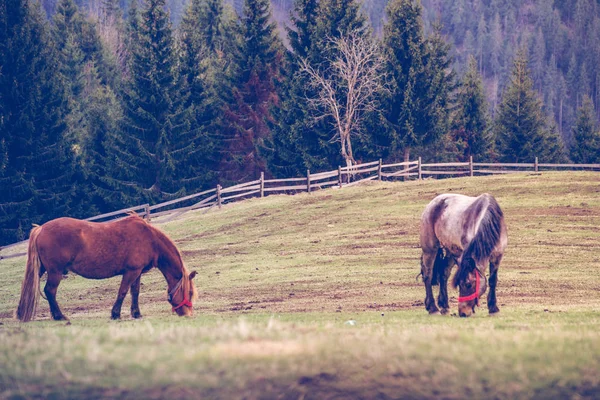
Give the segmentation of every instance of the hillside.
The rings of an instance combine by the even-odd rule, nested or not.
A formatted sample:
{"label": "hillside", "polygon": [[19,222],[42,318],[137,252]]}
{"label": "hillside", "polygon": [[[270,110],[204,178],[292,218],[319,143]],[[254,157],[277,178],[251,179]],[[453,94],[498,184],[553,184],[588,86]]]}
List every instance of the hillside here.
{"label": "hillside", "polygon": [[[509,308],[555,306],[565,310],[574,305],[594,308],[600,301],[596,293],[600,271],[600,260],[595,252],[600,224],[600,200],[597,173],[543,173],[512,175],[508,177],[482,177],[400,183],[376,183],[291,196],[272,196],[235,203],[207,213],[188,213],[176,220],[159,226],[173,238],[181,250],[188,268],[199,271],[200,300],[197,306],[199,314],[231,312],[319,312],[416,309],[422,312],[423,286],[415,278],[419,271],[418,231],[420,214],[428,201],[440,193],[451,192],[474,195],[486,191],[496,196],[505,213],[509,230],[509,247],[500,270],[498,297]],[[107,317],[118,286],[118,278],[106,281],[91,281],[71,275],[60,287],[58,297],[67,314],[75,318],[86,316]],[[5,318],[15,309],[25,259],[3,261],[0,277],[5,284],[0,299],[0,311]],[[144,277],[140,301],[143,313],[168,315],[169,310],[164,301],[165,281],[156,270]],[[38,317],[48,317],[46,303],[42,301]]]}
{"label": "hillside", "polygon": [[[546,173],[399,183],[371,183],[349,188],[241,201],[207,213],[187,213],[178,220],[159,225],[178,243],[188,267],[200,272],[196,280],[200,293],[194,318],[172,317],[162,277],[154,270],[143,277],[140,304],[144,319],[131,320],[126,298],[122,321],[109,321],[110,307],[116,295],[119,280],[93,281],[70,275],[59,287],[58,300],[71,323],[48,321],[48,304],[42,299],[36,321],[22,325],[9,318],[17,303],[25,259],[0,260],[0,398],[169,398],[260,399],[283,398],[499,398],[596,398],[600,392],[600,348],[598,227],[600,223],[600,200],[597,173]],[[498,297],[501,314],[489,318],[484,306],[470,319],[428,316],[423,306],[424,289],[415,278],[419,269],[418,228],[420,211],[436,194],[446,192],[477,194],[485,191],[495,195],[506,214],[510,242],[499,274]],[[456,313],[456,291],[450,290],[451,313]]]}

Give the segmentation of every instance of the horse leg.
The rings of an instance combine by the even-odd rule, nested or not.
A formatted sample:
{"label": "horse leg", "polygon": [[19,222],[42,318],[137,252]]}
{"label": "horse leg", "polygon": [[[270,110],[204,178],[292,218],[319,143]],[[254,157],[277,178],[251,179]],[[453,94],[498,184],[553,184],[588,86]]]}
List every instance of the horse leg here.
{"label": "horse leg", "polygon": [[131,315],[132,317],[137,319],[142,317],[141,313],[139,309],[138,299],[140,290],[141,274],[133,283],[131,286],[131,294],[132,298],[131,307]]}
{"label": "horse leg", "polygon": [[438,298],[438,305],[440,309],[441,314],[446,315],[449,310],[449,302],[447,289],[447,285],[448,281],[452,268],[454,264],[454,259],[450,256],[448,256],[445,261],[444,269],[440,275],[440,279],[439,284],[440,286],[440,290]]}
{"label": "horse leg", "polygon": [[435,301],[432,289],[432,285],[433,271],[434,264],[437,254],[437,248],[434,252],[430,253],[423,252],[421,259],[421,268],[422,278],[425,285],[426,293],[426,297],[424,302],[426,309],[430,314],[434,314],[440,312],[435,304]]}
{"label": "horse leg", "polygon": [[487,299],[487,303],[489,314],[494,314],[500,311],[497,305],[496,293],[497,275],[499,266],[502,259],[502,255],[491,259],[489,268],[490,272],[489,283],[489,291]]}
{"label": "horse leg", "polygon": [[47,281],[44,290],[47,300],[49,304],[51,313],[54,320],[69,320],[62,313],[60,309],[56,300],[56,296],[57,290],[59,284],[62,279],[62,271],[55,272],[48,272]]}
{"label": "horse leg", "polygon": [[123,301],[129,289],[132,285],[135,280],[141,275],[141,270],[131,270],[126,272],[123,276],[116,301],[113,306],[111,313],[111,317],[113,320],[120,319],[121,309]]}

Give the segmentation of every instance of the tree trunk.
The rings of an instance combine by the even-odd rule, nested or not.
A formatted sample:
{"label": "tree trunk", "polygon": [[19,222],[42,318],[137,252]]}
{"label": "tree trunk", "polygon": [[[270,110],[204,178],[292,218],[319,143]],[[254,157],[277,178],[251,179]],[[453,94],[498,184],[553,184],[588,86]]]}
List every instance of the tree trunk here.
{"label": "tree trunk", "polygon": [[[348,184],[351,179],[351,167],[356,164],[352,154],[352,148],[349,135],[343,135],[341,138],[341,153],[344,158],[346,162],[346,166],[348,167],[347,182]],[[352,176],[353,178],[353,173]]]}

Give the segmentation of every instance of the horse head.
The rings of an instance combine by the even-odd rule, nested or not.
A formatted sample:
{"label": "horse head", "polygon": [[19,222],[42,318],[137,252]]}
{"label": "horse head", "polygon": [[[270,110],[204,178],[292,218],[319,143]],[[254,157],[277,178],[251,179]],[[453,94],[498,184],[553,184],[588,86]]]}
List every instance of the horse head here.
{"label": "horse head", "polygon": [[467,258],[461,263],[459,271],[456,274],[454,280],[454,286],[459,288],[458,309],[460,317],[468,317],[475,312],[475,306],[479,306],[479,298],[487,291],[487,280],[485,276],[481,271],[472,258]]}
{"label": "horse head", "polygon": [[171,288],[169,288],[167,299],[172,306],[172,311],[176,313],[180,316],[191,316],[193,313],[193,306],[192,302],[196,299],[197,295],[193,280],[197,273],[195,270],[189,273],[184,269],[182,278]]}

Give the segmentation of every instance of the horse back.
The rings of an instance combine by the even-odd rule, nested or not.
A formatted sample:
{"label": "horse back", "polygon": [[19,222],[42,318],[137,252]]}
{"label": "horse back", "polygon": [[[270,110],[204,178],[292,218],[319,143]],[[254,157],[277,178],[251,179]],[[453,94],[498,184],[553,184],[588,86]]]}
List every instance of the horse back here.
{"label": "horse back", "polygon": [[156,264],[158,246],[156,236],[152,227],[138,217],[129,217],[119,221],[104,223],[96,223],[64,217],[50,221],[43,225],[37,240],[38,251],[43,264],[49,272],[53,270],[72,271],[87,278],[96,279],[102,279],[121,274],[130,269],[141,269]]}
{"label": "horse back", "polygon": [[[444,247],[456,256],[460,256],[467,245],[471,242],[486,211],[490,204],[497,206],[495,199],[490,194],[483,194],[477,197],[473,197],[457,194],[442,194],[433,199],[424,210],[421,220],[421,247],[426,251],[434,251],[439,247]],[[504,239],[506,237],[506,229],[503,219],[500,221]],[[499,247],[506,247],[506,240],[503,240]]]}

